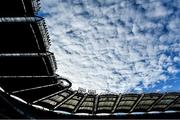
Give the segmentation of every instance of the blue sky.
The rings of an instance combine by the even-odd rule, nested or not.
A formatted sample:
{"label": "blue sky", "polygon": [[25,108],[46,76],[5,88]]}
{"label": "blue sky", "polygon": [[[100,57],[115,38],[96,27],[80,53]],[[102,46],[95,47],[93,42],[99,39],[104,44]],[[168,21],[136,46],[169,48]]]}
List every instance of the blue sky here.
{"label": "blue sky", "polygon": [[69,79],[73,84],[72,89],[78,89],[78,87],[95,90],[99,93],[121,93],[136,92],[140,93],[145,92],[155,92],[180,91],[180,12],[180,0],[42,0],[41,3],[42,8],[40,14],[45,18],[52,42],[51,51],[55,53],[58,66],[57,74]]}

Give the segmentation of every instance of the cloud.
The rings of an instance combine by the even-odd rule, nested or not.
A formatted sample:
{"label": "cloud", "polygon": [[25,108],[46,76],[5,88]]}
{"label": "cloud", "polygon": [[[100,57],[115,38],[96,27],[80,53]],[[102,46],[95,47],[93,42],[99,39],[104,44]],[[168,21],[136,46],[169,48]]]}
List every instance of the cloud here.
{"label": "cloud", "polygon": [[96,89],[98,93],[103,92],[122,92],[120,93],[129,92],[135,90],[143,92],[143,89],[162,81],[170,80],[168,76],[176,76],[179,72],[178,64],[180,57],[180,26],[179,18],[180,20],[180,2],[177,0],[156,1],[158,0],[99,0],[52,0],[54,1],[46,0],[42,0],[42,12],[45,16],[52,42],[51,51],[54,52],[57,60],[58,68],[57,73],[62,76],[68,78],[73,84],[73,89],[77,89],[79,86],[87,89]]}

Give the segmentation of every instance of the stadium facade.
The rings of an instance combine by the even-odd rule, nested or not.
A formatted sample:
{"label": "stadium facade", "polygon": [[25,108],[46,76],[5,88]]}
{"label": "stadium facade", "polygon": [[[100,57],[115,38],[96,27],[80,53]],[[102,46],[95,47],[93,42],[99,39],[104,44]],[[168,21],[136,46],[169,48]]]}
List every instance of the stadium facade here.
{"label": "stadium facade", "polygon": [[74,90],[71,89],[71,82],[68,80],[61,77],[55,73],[57,67],[53,53],[49,52],[50,40],[44,19],[40,16],[36,16],[39,9],[39,0],[1,0],[0,7],[0,31],[1,35],[0,46],[0,118],[180,118],[179,112],[180,108],[180,93],[176,92],[172,93],[166,93],[128,94],[97,94],[93,91],[86,92],[84,89]]}

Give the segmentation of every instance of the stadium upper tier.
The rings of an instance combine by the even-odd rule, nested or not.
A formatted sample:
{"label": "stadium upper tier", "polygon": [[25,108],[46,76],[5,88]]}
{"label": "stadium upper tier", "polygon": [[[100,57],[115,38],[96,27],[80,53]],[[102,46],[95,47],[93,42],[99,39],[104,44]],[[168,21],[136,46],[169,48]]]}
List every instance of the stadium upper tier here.
{"label": "stadium upper tier", "polygon": [[0,30],[1,34],[0,53],[0,91],[17,100],[29,106],[34,107],[43,111],[48,111],[60,114],[83,115],[94,115],[92,116],[101,115],[113,115],[140,114],[152,114],[153,111],[160,112],[166,112],[170,111],[179,112],[180,108],[180,92],[169,93],[165,93],[127,94],[97,94],[92,91],[86,92],[82,89],[76,90],[71,90],[71,83],[66,79],[62,78],[55,73],[57,67],[55,59],[53,53],[49,52],[49,48],[50,42],[49,37],[45,23],[42,17],[35,16],[39,8],[39,2],[36,0],[2,0],[0,6]]}

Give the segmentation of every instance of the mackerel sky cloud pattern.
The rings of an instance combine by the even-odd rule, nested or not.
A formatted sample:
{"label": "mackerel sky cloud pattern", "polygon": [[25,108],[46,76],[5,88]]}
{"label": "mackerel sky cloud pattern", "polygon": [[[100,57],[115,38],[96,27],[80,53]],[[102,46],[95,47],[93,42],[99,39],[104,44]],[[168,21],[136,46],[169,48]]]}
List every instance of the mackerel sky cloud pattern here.
{"label": "mackerel sky cloud pattern", "polygon": [[88,89],[93,89],[97,91],[97,93],[108,92],[118,93],[139,92],[180,91],[180,86],[177,85],[180,83],[180,26],[180,0],[42,0],[42,10],[40,14],[44,16],[46,20],[52,42],[51,51],[55,53],[58,66],[57,74],[69,79],[73,84],[72,88],[77,89],[80,87]]}

